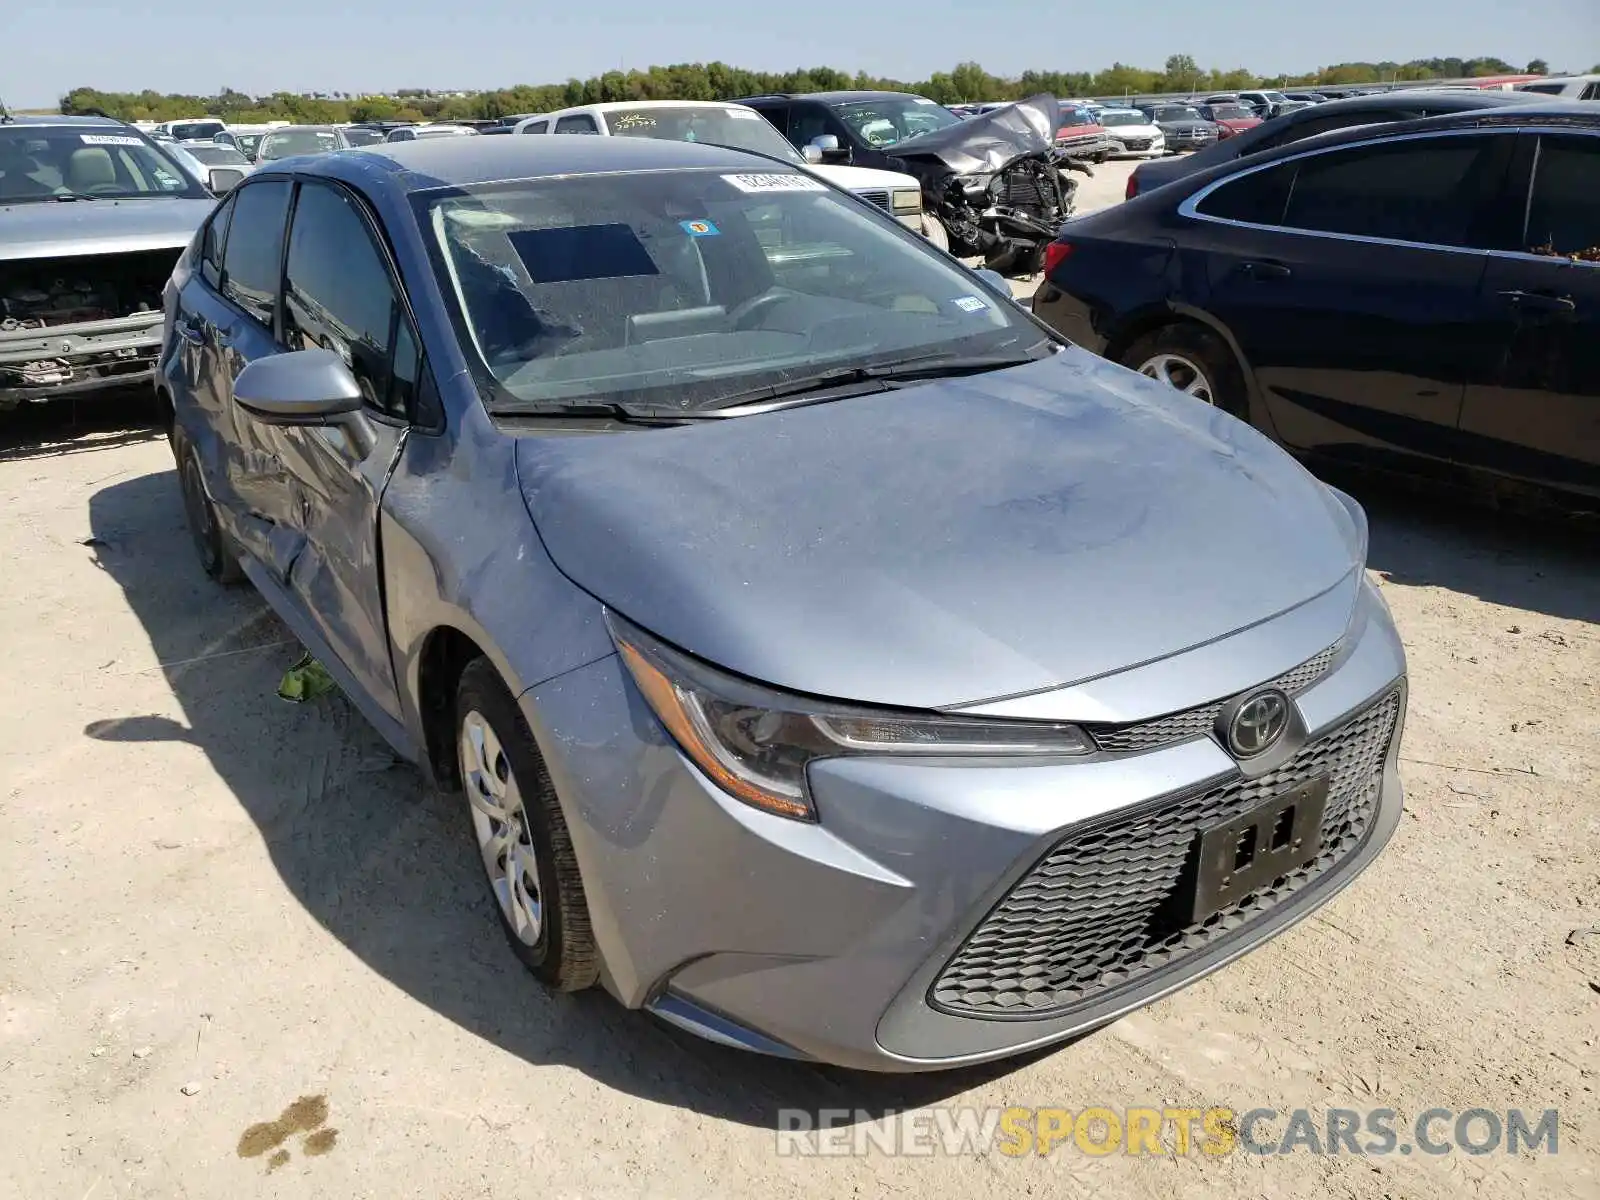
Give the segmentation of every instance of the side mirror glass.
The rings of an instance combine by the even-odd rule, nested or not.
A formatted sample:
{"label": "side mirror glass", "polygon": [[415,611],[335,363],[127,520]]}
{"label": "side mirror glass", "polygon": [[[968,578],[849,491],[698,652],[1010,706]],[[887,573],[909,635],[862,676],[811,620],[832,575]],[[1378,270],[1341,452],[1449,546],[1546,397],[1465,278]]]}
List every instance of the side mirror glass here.
{"label": "side mirror glass", "polygon": [[233,383],[233,401],[254,419],[265,424],[287,426],[336,426],[344,431],[360,458],[371,452],[374,444],[374,433],[363,412],[363,395],[357,381],[340,356],[323,348],[275,354],[252,362],[243,369]]}
{"label": "side mirror glass", "polygon": [[244,172],[236,168],[219,167],[208,170],[208,189],[218,196],[223,195],[230,191],[242,181],[245,176]]}

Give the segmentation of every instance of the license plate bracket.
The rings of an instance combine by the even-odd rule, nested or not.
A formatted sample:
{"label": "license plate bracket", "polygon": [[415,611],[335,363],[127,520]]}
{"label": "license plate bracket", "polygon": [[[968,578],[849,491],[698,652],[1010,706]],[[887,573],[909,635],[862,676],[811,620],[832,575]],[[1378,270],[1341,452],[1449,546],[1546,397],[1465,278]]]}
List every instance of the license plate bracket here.
{"label": "license plate bracket", "polygon": [[1262,886],[1314,860],[1320,851],[1321,824],[1329,793],[1329,780],[1325,775],[1286,791],[1242,814],[1202,831],[1191,918],[1196,925]]}

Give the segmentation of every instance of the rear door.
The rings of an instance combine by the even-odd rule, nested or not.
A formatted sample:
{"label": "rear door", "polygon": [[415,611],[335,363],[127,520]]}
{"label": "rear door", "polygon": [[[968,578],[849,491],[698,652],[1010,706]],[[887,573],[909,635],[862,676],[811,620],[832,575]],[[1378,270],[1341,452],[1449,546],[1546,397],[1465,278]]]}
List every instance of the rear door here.
{"label": "rear door", "polygon": [[1398,138],[1316,151],[1243,174],[1195,194],[1179,210],[1210,224],[1203,258],[1205,308],[1232,331],[1279,437],[1290,446],[1383,465],[1389,458],[1451,460],[1465,387],[1494,377],[1498,361],[1474,325],[1496,203],[1501,201],[1515,136],[1473,132]]}
{"label": "rear door", "polygon": [[212,495],[226,509],[225,518],[243,548],[276,576],[285,576],[299,540],[285,524],[289,485],[274,441],[260,425],[245,418],[232,403],[232,382],[248,363],[280,351],[275,326],[284,237],[292,183],[287,177],[246,181],[233,191],[225,247],[215,284],[197,290],[188,330],[180,335],[193,340],[199,353],[196,392],[206,410],[215,413],[223,461],[218,465],[223,484]]}
{"label": "rear door", "polygon": [[1600,136],[1589,134],[1529,134],[1523,136],[1515,194],[1526,217],[1504,253],[1492,257],[1481,287],[1486,326],[1502,333],[1495,343],[1498,377],[1468,387],[1462,412],[1463,451],[1472,465],[1518,478],[1594,494],[1600,493]]}

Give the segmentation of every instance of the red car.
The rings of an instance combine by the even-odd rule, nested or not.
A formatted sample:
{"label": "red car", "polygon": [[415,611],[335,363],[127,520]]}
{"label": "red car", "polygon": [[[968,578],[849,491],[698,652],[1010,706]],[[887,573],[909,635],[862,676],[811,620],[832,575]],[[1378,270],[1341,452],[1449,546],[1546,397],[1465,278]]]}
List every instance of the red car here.
{"label": "red car", "polygon": [[1196,106],[1205,118],[1218,126],[1218,139],[1223,140],[1259,125],[1263,122],[1241,103],[1220,102],[1203,104]]}
{"label": "red car", "polygon": [[1111,145],[1110,134],[1098,121],[1091,109],[1063,101],[1059,107],[1059,124],[1055,139],[1056,147],[1072,157],[1102,162],[1109,156]]}

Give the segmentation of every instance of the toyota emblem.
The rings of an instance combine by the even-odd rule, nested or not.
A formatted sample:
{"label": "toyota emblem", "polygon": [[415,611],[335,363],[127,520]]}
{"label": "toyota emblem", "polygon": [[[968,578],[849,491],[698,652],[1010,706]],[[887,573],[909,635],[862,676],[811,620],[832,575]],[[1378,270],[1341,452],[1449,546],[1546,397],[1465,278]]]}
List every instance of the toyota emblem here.
{"label": "toyota emblem", "polygon": [[1270,749],[1284,733],[1289,723],[1289,699],[1282,691],[1266,690],[1249,697],[1240,704],[1228,724],[1226,733],[1229,748],[1238,758],[1253,758]]}

